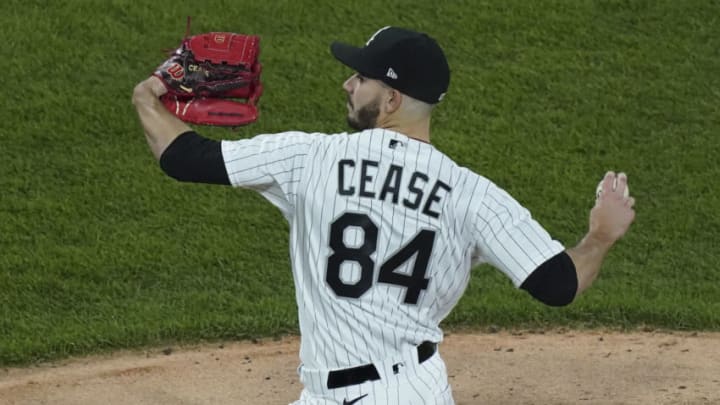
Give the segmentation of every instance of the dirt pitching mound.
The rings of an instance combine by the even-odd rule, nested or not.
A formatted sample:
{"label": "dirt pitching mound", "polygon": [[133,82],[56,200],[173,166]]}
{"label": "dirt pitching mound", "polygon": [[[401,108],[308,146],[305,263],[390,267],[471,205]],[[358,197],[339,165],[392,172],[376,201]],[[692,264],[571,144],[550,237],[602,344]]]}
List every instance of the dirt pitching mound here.
{"label": "dirt pitching mound", "polygon": [[[485,334],[449,334],[439,350],[447,364],[456,402],[464,404],[720,404],[720,333],[623,333],[592,331],[555,331],[551,332],[505,332]],[[290,337],[278,341],[218,343],[202,346],[166,348],[83,358],[19,369],[0,369],[0,404],[107,405],[138,404],[287,404],[298,398],[301,387],[296,374],[298,362],[298,338]]]}

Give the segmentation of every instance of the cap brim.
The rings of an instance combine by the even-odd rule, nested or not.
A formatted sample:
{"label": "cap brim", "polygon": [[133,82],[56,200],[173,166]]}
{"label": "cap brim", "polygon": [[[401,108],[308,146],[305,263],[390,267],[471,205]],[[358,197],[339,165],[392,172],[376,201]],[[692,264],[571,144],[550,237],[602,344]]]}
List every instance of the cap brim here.
{"label": "cap brim", "polygon": [[363,53],[363,49],[347,44],[339,42],[333,42],[330,47],[331,52],[335,58],[345,65],[360,73],[367,74],[368,69],[365,65],[365,59]]}

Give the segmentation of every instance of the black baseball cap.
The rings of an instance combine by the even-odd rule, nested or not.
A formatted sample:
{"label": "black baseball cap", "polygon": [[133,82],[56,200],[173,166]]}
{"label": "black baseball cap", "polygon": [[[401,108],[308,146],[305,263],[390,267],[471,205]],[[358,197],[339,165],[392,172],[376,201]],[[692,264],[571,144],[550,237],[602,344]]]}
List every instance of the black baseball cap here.
{"label": "black baseball cap", "polygon": [[379,80],[391,87],[414,98],[430,104],[436,104],[443,98],[448,89],[450,78],[450,71],[445,55],[436,41],[426,34],[396,27],[388,26],[377,31],[362,48],[339,42],[332,42],[330,49],[336,59],[366,77]]}

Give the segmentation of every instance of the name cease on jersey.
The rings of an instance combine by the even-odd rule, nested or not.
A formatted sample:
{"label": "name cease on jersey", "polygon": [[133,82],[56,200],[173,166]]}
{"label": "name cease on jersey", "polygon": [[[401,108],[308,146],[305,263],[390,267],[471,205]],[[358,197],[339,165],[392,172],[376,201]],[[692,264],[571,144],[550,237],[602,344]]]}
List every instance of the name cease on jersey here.
{"label": "name cease on jersey", "polygon": [[[402,197],[402,206],[416,211],[422,206],[421,213],[437,219],[440,214],[434,207],[442,204],[442,199],[452,190],[450,186],[439,180],[435,180],[433,185],[429,187],[429,176],[423,172],[417,171],[412,172],[406,188],[401,189],[403,177],[403,167],[391,163],[383,174],[378,172],[379,162],[371,160],[362,159],[359,164],[354,160],[344,159],[338,162],[338,194],[342,196],[356,196],[370,198],[375,198],[381,201],[385,201],[389,198],[393,204],[399,204]],[[359,166],[360,170],[347,170]]]}

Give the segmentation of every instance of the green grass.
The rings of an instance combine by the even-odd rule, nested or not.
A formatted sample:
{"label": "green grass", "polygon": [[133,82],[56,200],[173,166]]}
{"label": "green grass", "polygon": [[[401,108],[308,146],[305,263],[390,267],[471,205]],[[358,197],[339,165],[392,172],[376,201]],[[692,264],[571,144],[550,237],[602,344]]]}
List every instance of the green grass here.
{"label": "green grass", "polygon": [[234,31],[261,35],[265,88],[259,122],[234,132],[203,127],[204,134],[220,139],[291,130],[338,132],[346,130],[341,83],[350,72],[331,57],[327,45],[335,39],[360,44],[379,27],[392,24],[428,31],[445,47],[453,72],[451,90],[434,118],[433,143],[460,163],[496,181],[522,202],[557,239],[572,246],[584,233],[596,183],[608,168],[628,171],[632,190],[637,199],[637,220],[627,237],[612,251],[596,284],[572,306],[560,309],[546,308],[513,288],[500,273],[484,266],[476,271],[463,299],[445,323],[446,328],[517,327],[636,327],[720,330],[719,212],[720,144],[720,1],[540,1],[364,1],[342,5],[329,1],[157,1],[139,6],[133,1],[5,1],[0,6],[0,62],[3,74],[3,105],[0,115],[0,365],[19,364],[105,350],[177,342],[269,336],[297,331],[294,291],[287,255],[287,226],[278,211],[254,193],[226,188],[176,183],[162,174],[147,148],[130,102],[131,89],[163,60],[162,49],[176,46],[183,34],[186,14],[194,17],[193,32]]}

